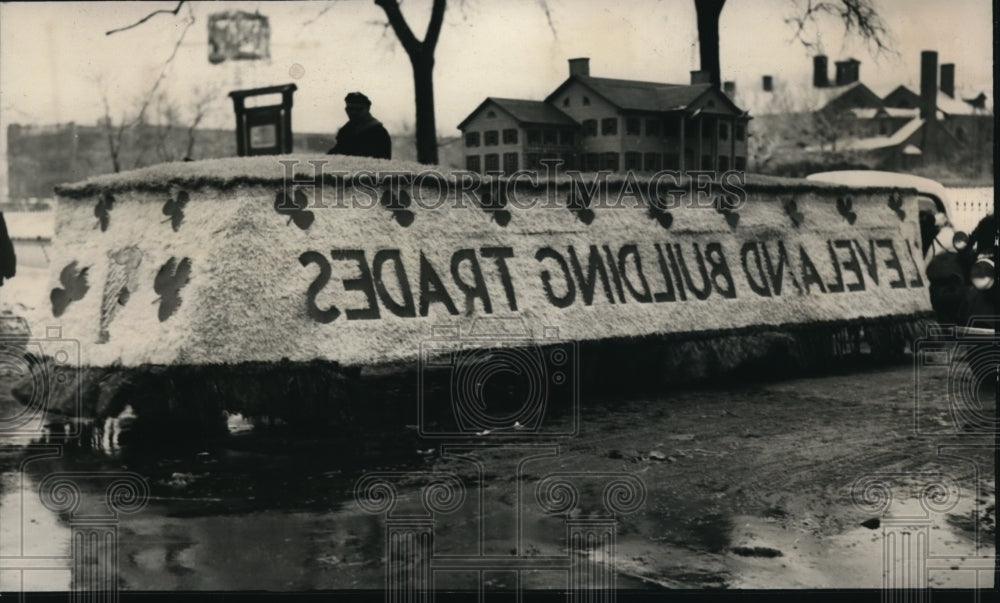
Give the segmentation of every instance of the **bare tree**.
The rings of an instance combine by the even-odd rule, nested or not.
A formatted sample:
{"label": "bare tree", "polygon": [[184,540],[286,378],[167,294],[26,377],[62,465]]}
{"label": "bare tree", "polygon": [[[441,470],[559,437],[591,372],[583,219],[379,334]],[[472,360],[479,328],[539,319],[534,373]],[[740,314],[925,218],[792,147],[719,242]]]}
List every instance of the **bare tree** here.
{"label": "bare tree", "polygon": [[433,81],[434,53],[443,23],[447,0],[433,0],[432,11],[423,41],[417,39],[402,14],[397,0],[375,0],[375,4],[382,8],[391,27],[409,57],[413,72],[416,115],[416,141],[418,162],[425,164],[437,164],[438,158]]}
{"label": "bare tree", "polygon": [[[875,8],[876,0],[790,0],[793,7],[790,15],[783,21],[794,28],[794,38],[811,51],[819,47],[821,42],[818,30],[810,31],[822,22],[831,19],[840,23],[848,35],[854,35],[865,41],[876,53],[891,52],[889,28]],[[725,0],[694,0],[697,17],[701,69],[709,71],[711,84],[717,87],[721,85],[721,68],[719,58],[719,19]]]}
{"label": "bare tree", "polygon": [[716,88],[721,87],[721,73],[719,43],[719,19],[726,0],[695,0],[699,47],[700,70],[709,71],[710,83]]}
{"label": "bare tree", "polygon": [[[434,55],[442,27],[448,0],[433,0],[431,12],[423,39],[418,39],[400,9],[400,0],[374,0],[375,5],[382,9],[387,22],[381,26],[385,29],[391,29],[409,57],[412,69],[414,81],[417,160],[421,163],[434,164],[438,161],[433,72],[435,62]],[[108,31],[109,35],[139,26],[157,15],[167,13],[176,15],[185,3],[181,0],[173,10],[160,10],[152,12],[134,24]],[[550,10],[546,0],[537,0],[554,35],[556,31]],[[304,26],[314,23],[334,6],[331,0],[312,18],[305,22]],[[190,3],[187,4],[190,13]]]}
{"label": "bare tree", "polygon": [[[149,107],[159,96],[159,90],[168,73],[169,68],[195,19],[189,4],[183,28],[169,56],[164,63],[158,76],[149,89],[138,101],[138,107],[131,119],[123,115],[117,123],[112,119],[106,78],[100,74],[94,79],[100,90],[104,112],[101,126],[104,131],[114,172],[120,172],[122,149],[127,133],[146,123]],[[176,15],[185,3],[181,0],[173,10],[162,10],[154,11],[134,24],[108,31],[106,36],[133,28],[147,21],[158,14],[166,13]]]}
{"label": "bare tree", "polygon": [[161,90],[149,97],[135,98],[133,111],[124,110],[117,121],[112,115],[105,77],[99,76],[97,80],[100,87],[101,100],[105,114],[99,122],[113,170],[118,172],[127,167],[132,168],[141,167],[149,163],[148,156],[153,154],[153,161],[168,162],[193,157],[197,143],[198,127],[209,114],[220,94],[220,85],[214,84],[191,90],[185,103],[181,103]]}
{"label": "bare tree", "polygon": [[104,77],[98,76],[96,83],[100,90],[101,99],[104,111],[104,115],[99,124],[104,134],[108,147],[109,156],[111,160],[113,171],[117,173],[121,171],[120,157],[124,136],[128,127],[126,119],[123,115],[116,126],[112,118],[107,86]]}

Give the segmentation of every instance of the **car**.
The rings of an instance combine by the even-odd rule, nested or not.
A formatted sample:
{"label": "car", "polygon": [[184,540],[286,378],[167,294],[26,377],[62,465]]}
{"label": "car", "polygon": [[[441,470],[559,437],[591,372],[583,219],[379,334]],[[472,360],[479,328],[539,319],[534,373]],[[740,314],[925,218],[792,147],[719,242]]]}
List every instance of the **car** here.
{"label": "car", "polygon": [[980,315],[997,316],[998,291],[994,276],[995,250],[976,250],[968,234],[954,228],[950,209],[951,203],[948,189],[934,180],[908,174],[869,170],[847,170],[816,173],[806,177],[811,180],[851,186],[874,187],[887,187],[916,190],[922,246],[931,303],[939,323],[968,326],[967,330],[979,332],[980,328],[973,328],[970,321]]}

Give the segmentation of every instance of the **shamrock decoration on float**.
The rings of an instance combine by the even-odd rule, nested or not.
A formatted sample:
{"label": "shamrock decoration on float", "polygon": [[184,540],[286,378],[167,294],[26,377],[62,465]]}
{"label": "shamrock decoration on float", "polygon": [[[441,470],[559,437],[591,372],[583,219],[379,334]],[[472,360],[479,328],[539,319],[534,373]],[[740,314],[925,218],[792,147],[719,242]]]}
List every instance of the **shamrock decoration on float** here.
{"label": "shamrock decoration on float", "polygon": [[190,281],[191,263],[190,258],[184,258],[178,263],[175,257],[171,257],[158,271],[154,281],[154,291],[161,296],[153,302],[160,301],[158,316],[161,323],[171,316],[181,304],[180,290]]}
{"label": "shamrock decoration on float", "polygon": [[275,211],[281,215],[289,217],[289,219],[286,225],[294,222],[296,226],[302,230],[307,230],[313,222],[315,217],[313,212],[307,210],[309,203],[308,198],[301,189],[295,188],[291,198],[290,199],[287,189],[283,189],[275,196],[274,207]]}
{"label": "shamrock decoration on float", "polygon": [[87,266],[77,271],[77,262],[73,261],[62,269],[59,279],[62,286],[51,291],[50,295],[53,317],[60,317],[71,302],[82,300],[89,289],[87,278],[89,268]]}

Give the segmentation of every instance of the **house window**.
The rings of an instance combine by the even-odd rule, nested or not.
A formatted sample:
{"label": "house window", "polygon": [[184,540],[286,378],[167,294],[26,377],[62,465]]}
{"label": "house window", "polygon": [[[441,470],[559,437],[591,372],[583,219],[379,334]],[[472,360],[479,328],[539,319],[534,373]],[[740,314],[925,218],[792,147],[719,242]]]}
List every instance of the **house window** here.
{"label": "house window", "polygon": [[517,144],[518,140],[518,129],[503,129],[503,140],[504,144]]}
{"label": "house window", "polygon": [[583,96],[582,99],[582,103],[584,106],[588,106],[590,105],[590,101],[589,97],[585,96]]}
{"label": "house window", "polygon": [[615,172],[619,171],[619,153],[611,152],[601,154],[601,169]]}
{"label": "house window", "polygon": [[686,170],[696,169],[696,166],[694,166],[694,153],[692,149],[689,148],[684,150],[684,166]]}
{"label": "house window", "polygon": [[574,134],[572,130],[560,130],[560,145],[572,146],[574,143]]}
{"label": "house window", "polygon": [[526,169],[535,169],[541,167],[541,154],[537,153],[527,153],[526,156]]}
{"label": "house window", "polygon": [[584,171],[594,172],[600,169],[599,162],[599,156],[595,153],[586,153],[584,156]]}
{"label": "house window", "polygon": [[510,175],[518,170],[518,153],[505,153],[503,159],[503,167],[505,175]]}
{"label": "house window", "polygon": [[700,168],[703,170],[713,170],[714,168],[712,159],[712,155],[702,155]]}
{"label": "house window", "polygon": [[663,137],[674,138],[679,137],[680,133],[680,118],[668,118],[663,123]]}
{"label": "house window", "polygon": [[490,154],[485,154],[485,172],[494,172],[499,171],[499,155],[495,153]]}
{"label": "house window", "polygon": [[494,118],[496,117],[496,113],[492,110],[487,112],[487,117],[490,118]]}
{"label": "house window", "polygon": [[478,147],[480,143],[480,137],[479,132],[470,132],[465,135],[465,141],[467,147]]}
{"label": "house window", "polygon": [[736,156],[734,159],[734,169],[740,171],[744,171],[746,168],[746,158],[741,156]]}
{"label": "house window", "polygon": [[646,122],[646,135],[651,137],[660,135],[660,121],[653,119],[647,119]]}
{"label": "house window", "polygon": [[626,135],[639,135],[641,122],[639,118],[626,118]]}
{"label": "house window", "polygon": [[719,156],[718,161],[719,171],[729,171],[729,156]]}
{"label": "house window", "polygon": [[664,161],[663,168],[669,170],[678,170],[680,167],[679,158],[679,154],[669,153],[665,153],[664,156]]}
{"label": "house window", "polygon": [[602,135],[617,135],[618,118],[613,117],[611,118],[605,118],[601,120],[601,129]]}
{"label": "house window", "polygon": [[597,119],[587,119],[582,122],[584,136],[597,136]]}
{"label": "house window", "polygon": [[544,144],[549,145],[553,145],[557,144],[558,135],[557,130],[553,129],[545,129],[543,132]]}
{"label": "house window", "polygon": [[642,154],[638,152],[625,152],[625,170],[633,170],[637,171],[642,169]]}
{"label": "house window", "polygon": [[651,172],[659,171],[661,169],[660,158],[660,153],[645,153],[645,170]]}
{"label": "house window", "polygon": [[700,121],[691,119],[692,120],[686,120],[684,126],[684,131],[685,137],[689,140],[693,139],[698,134]]}
{"label": "house window", "polygon": [[565,107],[568,107],[570,104],[570,97],[567,97],[563,99],[563,103],[561,104]]}
{"label": "house window", "polygon": [[481,168],[480,156],[476,155],[470,155],[466,157],[466,169],[473,172],[479,172]]}
{"label": "house window", "polygon": [[537,145],[541,143],[541,135],[540,130],[536,129],[527,129],[527,144],[532,145]]}
{"label": "house window", "polygon": [[955,133],[956,138],[961,142],[965,142],[966,138],[965,131],[962,127],[957,127]]}
{"label": "house window", "polygon": [[570,169],[576,169],[576,162],[574,154],[570,153],[566,153],[560,156],[563,162],[561,169],[565,170]]}
{"label": "house window", "polygon": [[499,136],[498,131],[494,130],[489,130],[484,133],[484,142],[485,146],[495,146],[499,144]]}
{"label": "house window", "polygon": [[884,121],[880,120],[878,124],[878,133],[883,136],[887,134],[887,129],[888,131],[887,125]]}
{"label": "house window", "polygon": [[724,141],[729,139],[729,125],[725,123],[719,123],[719,139]]}
{"label": "house window", "polygon": [[743,124],[738,124],[734,126],[734,139],[742,141],[745,137],[745,128]]}

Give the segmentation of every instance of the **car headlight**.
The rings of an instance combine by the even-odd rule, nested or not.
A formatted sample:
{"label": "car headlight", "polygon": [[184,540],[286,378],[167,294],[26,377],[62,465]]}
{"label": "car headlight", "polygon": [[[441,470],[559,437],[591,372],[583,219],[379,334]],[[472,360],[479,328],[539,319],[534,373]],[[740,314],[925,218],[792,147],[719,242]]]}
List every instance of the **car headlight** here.
{"label": "car headlight", "polygon": [[993,287],[995,280],[995,265],[992,259],[979,259],[972,267],[970,273],[970,279],[974,287],[979,290],[987,290]]}
{"label": "car headlight", "polygon": [[970,240],[968,234],[961,231],[957,231],[954,235],[952,241],[952,246],[958,251],[962,251],[966,249],[969,245]]}

